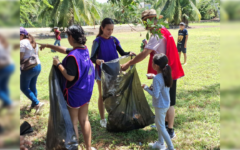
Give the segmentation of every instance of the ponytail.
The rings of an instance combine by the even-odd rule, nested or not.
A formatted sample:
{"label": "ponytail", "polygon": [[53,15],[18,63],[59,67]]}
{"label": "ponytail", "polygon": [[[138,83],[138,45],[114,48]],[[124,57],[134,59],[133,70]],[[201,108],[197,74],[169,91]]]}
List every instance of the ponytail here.
{"label": "ponytail", "polygon": [[165,86],[170,87],[172,86],[173,82],[172,76],[171,73],[171,68],[168,64],[165,66],[166,67],[162,69],[163,79],[164,77]]}
{"label": "ponytail", "polygon": [[173,83],[173,81],[171,73],[171,68],[168,64],[168,59],[166,55],[162,53],[160,54],[155,54],[153,58],[153,63],[157,65],[158,65],[162,72],[166,88],[167,87],[171,87]]}
{"label": "ponytail", "polygon": [[105,28],[106,25],[110,24],[114,24],[114,21],[110,18],[105,18],[101,23],[101,25],[99,29],[99,33],[98,33],[97,37],[101,36],[103,33],[102,29],[101,28],[101,27]]}

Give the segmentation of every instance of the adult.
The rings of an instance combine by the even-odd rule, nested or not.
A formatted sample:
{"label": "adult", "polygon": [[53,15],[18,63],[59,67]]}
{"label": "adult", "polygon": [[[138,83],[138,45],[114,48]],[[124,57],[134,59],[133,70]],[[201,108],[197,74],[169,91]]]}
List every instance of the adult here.
{"label": "adult", "polygon": [[[8,85],[10,77],[14,71],[14,64],[10,54],[11,52],[11,48],[5,37],[4,38],[1,34],[0,36],[0,72],[0,98],[3,102],[3,104],[0,108],[13,108],[13,103],[11,99],[10,100],[9,89]],[[1,62],[4,61],[6,62]]]}
{"label": "adult", "polygon": [[[61,35],[61,33],[58,29],[58,27],[54,27],[55,40],[56,38],[54,45],[62,46],[61,45],[60,43],[61,39],[60,33]],[[57,52],[52,49],[51,50],[51,51],[52,52]]]}
{"label": "adult", "polygon": [[94,83],[94,68],[89,56],[89,51],[85,45],[87,40],[84,34],[84,31],[81,26],[73,25],[67,29],[68,41],[72,48],[68,48],[64,47],[45,44],[39,44],[41,45],[40,49],[44,49],[45,47],[50,48],[56,51],[67,55],[61,63],[57,58],[53,57],[53,63],[60,71],[62,75],[63,85],[63,92],[68,108],[78,141],[79,138],[78,129],[78,122],[80,123],[82,134],[83,134],[86,147],[87,150],[95,149],[91,147],[91,128],[90,123],[88,117],[88,110],[89,104],[92,94]]}
{"label": "adult", "polygon": [[92,62],[96,64],[95,69],[95,78],[97,82],[99,92],[98,105],[100,116],[101,117],[100,124],[101,126],[106,128],[107,122],[105,118],[104,113],[105,108],[104,107],[101,89],[101,68],[100,70],[101,63],[107,62],[115,59],[118,58],[118,52],[121,56],[128,55],[136,55],[132,52],[125,52],[122,48],[118,39],[117,38],[112,36],[113,31],[114,27],[114,22],[113,20],[109,18],[105,18],[102,22],[100,27],[99,32],[96,38],[93,42],[92,49],[91,58]]}
{"label": "adult", "polygon": [[35,114],[39,114],[40,113],[42,108],[44,105],[44,103],[40,102],[39,101],[37,98],[37,90],[36,86],[37,82],[37,79],[41,71],[41,64],[38,56],[39,54],[38,46],[35,41],[32,35],[27,32],[25,28],[21,27],[20,28],[20,58],[21,62],[29,58],[34,55],[36,57],[37,61],[37,65],[34,67],[30,69],[26,70],[21,70],[20,81],[20,88],[21,90],[32,102],[31,106],[29,106],[29,109],[34,109],[36,110]]}
{"label": "adult", "polygon": [[[171,88],[170,89],[170,101],[171,99],[169,111],[167,111],[166,120],[166,127],[171,138],[175,138],[174,128],[173,130],[174,119],[175,113],[174,106],[176,102],[176,85],[177,79],[185,75],[181,66],[176,45],[172,36],[168,30],[164,27],[161,28],[161,33],[163,34],[163,38],[159,38],[157,34],[155,35],[151,35],[149,41],[142,52],[133,59],[126,63],[121,66],[122,70],[127,70],[130,66],[135,64],[141,61],[147,57],[150,54],[150,58],[148,68],[148,73],[152,73],[156,75],[157,73],[152,67],[152,62],[154,54],[155,54],[165,53],[169,60],[168,64],[171,68],[172,69],[172,73],[173,83]],[[151,10],[147,10],[142,13],[142,20],[146,22],[147,19],[154,20],[155,25],[157,23],[156,12],[154,9],[149,9]],[[153,29],[154,28],[148,27],[146,27],[146,29],[152,31]]]}

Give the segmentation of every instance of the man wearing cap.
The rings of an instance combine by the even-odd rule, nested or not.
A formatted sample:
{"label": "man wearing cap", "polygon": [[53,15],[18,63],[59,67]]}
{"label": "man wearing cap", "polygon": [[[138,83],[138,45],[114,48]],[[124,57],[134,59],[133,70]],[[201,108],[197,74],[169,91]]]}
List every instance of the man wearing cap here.
{"label": "man wearing cap", "polygon": [[[62,46],[60,44],[61,38],[60,34],[62,33],[58,30],[58,27],[54,27],[54,31],[56,40],[54,44],[55,45],[59,44],[58,45],[58,46]],[[51,50],[52,52],[56,52],[57,51]]]}
{"label": "man wearing cap", "polygon": [[186,49],[187,47],[188,33],[187,29],[185,29],[185,23],[183,22],[182,21],[179,25],[180,30],[178,32],[178,38],[177,42],[178,40],[177,47],[179,55],[179,58],[181,58],[181,51],[184,55],[184,64],[182,65],[186,65],[187,64],[186,59],[187,61]]}
{"label": "man wearing cap", "polygon": [[[122,65],[121,68],[123,70],[127,70],[130,66],[135,64],[141,61],[147,57],[149,54],[150,56],[148,68],[148,73],[157,74],[157,72],[152,68],[152,64],[153,56],[156,54],[164,53],[168,58],[169,60],[168,65],[171,67],[172,71],[173,84],[171,88],[170,89],[170,101],[171,99],[170,107],[166,115],[166,127],[171,138],[175,138],[174,128],[173,130],[174,119],[175,113],[174,106],[176,102],[176,87],[177,79],[178,79],[184,76],[184,73],[180,62],[176,45],[172,35],[171,34],[164,26],[160,29],[163,36],[162,40],[156,35],[151,35],[149,41],[145,47],[143,51],[134,58],[128,62]],[[142,20],[145,21],[148,19],[152,20],[154,19],[155,20],[155,24],[157,23],[156,12],[153,8],[149,10],[145,10],[142,14]],[[146,27],[146,29],[152,31],[151,27]],[[164,16],[160,16],[160,18],[158,19],[160,19]]]}

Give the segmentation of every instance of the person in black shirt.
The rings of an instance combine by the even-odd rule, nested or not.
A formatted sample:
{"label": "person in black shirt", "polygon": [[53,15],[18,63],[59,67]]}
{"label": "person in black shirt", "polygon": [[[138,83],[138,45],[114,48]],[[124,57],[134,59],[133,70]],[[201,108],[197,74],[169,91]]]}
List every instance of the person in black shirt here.
{"label": "person in black shirt", "polygon": [[187,57],[186,52],[187,46],[188,36],[188,32],[186,28],[185,30],[185,23],[181,22],[179,26],[180,30],[178,32],[178,38],[177,42],[178,41],[177,45],[179,56],[180,59],[181,57],[181,51],[184,55],[184,64],[182,65],[186,65],[187,63]]}

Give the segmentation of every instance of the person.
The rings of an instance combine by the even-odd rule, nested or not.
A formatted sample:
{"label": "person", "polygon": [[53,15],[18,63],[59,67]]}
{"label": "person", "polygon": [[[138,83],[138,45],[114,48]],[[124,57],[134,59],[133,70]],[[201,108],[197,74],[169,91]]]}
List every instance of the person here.
{"label": "person", "polygon": [[181,58],[181,51],[184,55],[184,61],[183,65],[186,65],[187,63],[187,57],[186,53],[187,49],[188,33],[187,29],[185,27],[185,23],[183,22],[181,22],[179,26],[180,30],[178,32],[178,38],[177,47],[179,55],[179,58]]}
{"label": "person", "polygon": [[130,55],[136,55],[132,52],[125,52],[122,48],[119,41],[116,37],[111,36],[113,32],[114,26],[114,22],[113,20],[109,18],[105,18],[102,22],[100,27],[99,32],[96,38],[93,42],[92,48],[91,57],[92,62],[96,64],[95,67],[95,78],[98,85],[99,95],[98,102],[98,106],[101,119],[100,122],[101,127],[105,127],[106,129],[107,122],[104,115],[105,108],[104,107],[101,91],[101,68],[100,70],[101,63],[107,62],[115,59],[118,58],[118,52],[121,56]]}
{"label": "person", "polygon": [[[55,41],[54,45],[62,46],[61,45],[60,43],[61,39],[60,33],[61,35],[61,33],[58,29],[58,27],[54,27],[54,32],[56,40]],[[52,49],[51,50],[53,52],[57,52]]]}
{"label": "person", "polygon": [[20,136],[20,150],[28,150],[26,147],[26,145],[32,145],[32,142],[28,140],[27,139],[26,141],[24,136]]}
{"label": "person", "polygon": [[[163,34],[163,38],[159,38],[157,34],[155,35],[151,35],[149,41],[142,52],[136,56],[136,57],[122,65],[121,64],[121,69],[124,71],[128,69],[129,67],[130,66],[135,64],[141,61],[147,57],[149,54],[150,56],[148,68],[148,73],[157,74],[157,73],[152,67],[152,60],[154,55],[157,54],[163,53],[167,56],[169,61],[168,64],[171,68],[172,69],[172,73],[173,83],[171,88],[170,89],[170,107],[167,112],[166,117],[166,127],[171,138],[175,138],[175,133],[173,128],[174,120],[175,113],[174,106],[176,103],[176,87],[177,79],[178,79],[184,76],[184,74],[178,55],[177,49],[173,37],[169,31],[164,27],[161,28],[161,33]],[[142,14],[142,20],[146,22],[147,19],[154,20],[155,25],[157,23],[156,12],[153,8],[149,10],[145,10]],[[152,32],[153,28],[148,26],[145,28],[151,32]]]}
{"label": "person", "polygon": [[12,109],[14,105],[10,97],[9,92],[9,88],[8,86],[9,80],[15,69],[15,67],[12,59],[11,58],[10,54],[11,52],[11,48],[9,44],[4,36],[0,35],[0,57],[4,59],[4,58],[8,60],[7,61],[6,64],[1,64],[0,62],[0,98],[3,102],[2,107],[1,105],[0,109],[5,108]]}
{"label": "person", "polygon": [[67,29],[68,41],[72,48],[68,48],[61,46],[57,46],[46,44],[39,44],[41,45],[40,49],[50,48],[56,51],[67,55],[61,63],[55,56],[53,59],[53,63],[60,71],[62,75],[63,87],[63,94],[67,103],[68,108],[74,128],[77,137],[77,141],[79,139],[78,128],[78,122],[80,123],[81,129],[84,139],[87,150],[95,149],[91,147],[91,127],[88,116],[88,110],[90,101],[92,94],[94,83],[94,78],[95,74],[94,71],[94,67],[90,59],[88,49],[85,45],[87,40],[84,34],[84,31],[81,26],[73,25]]}
{"label": "person", "polygon": [[169,135],[165,127],[165,121],[166,113],[170,106],[170,99],[169,90],[172,85],[173,80],[172,79],[171,72],[171,68],[168,64],[168,59],[165,54],[161,53],[162,54],[158,54],[154,55],[152,65],[153,69],[157,71],[157,74],[158,75],[154,76],[153,83],[153,87],[150,89],[146,84],[142,84],[142,88],[148,92],[152,97],[152,104],[155,109],[155,123],[157,128],[158,134],[158,141],[149,144],[152,148],[165,149],[164,140],[166,141],[169,150],[173,150],[174,148]]}
{"label": "person", "polygon": [[31,106],[27,107],[31,110],[31,109],[35,109],[35,115],[39,114],[41,111],[44,104],[37,99],[37,95],[38,95],[36,86],[38,77],[41,71],[41,64],[38,56],[39,54],[38,46],[35,41],[35,40],[32,35],[28,33],[26,29],[22,27],[20,27],[20,60],[22,61],[29,58],[33,55],[35,55],[37,59],[37,65],[34,67],[30,69],[26,70],[21,70],[20,79],[20,88],[21,90],[32,102]]}

